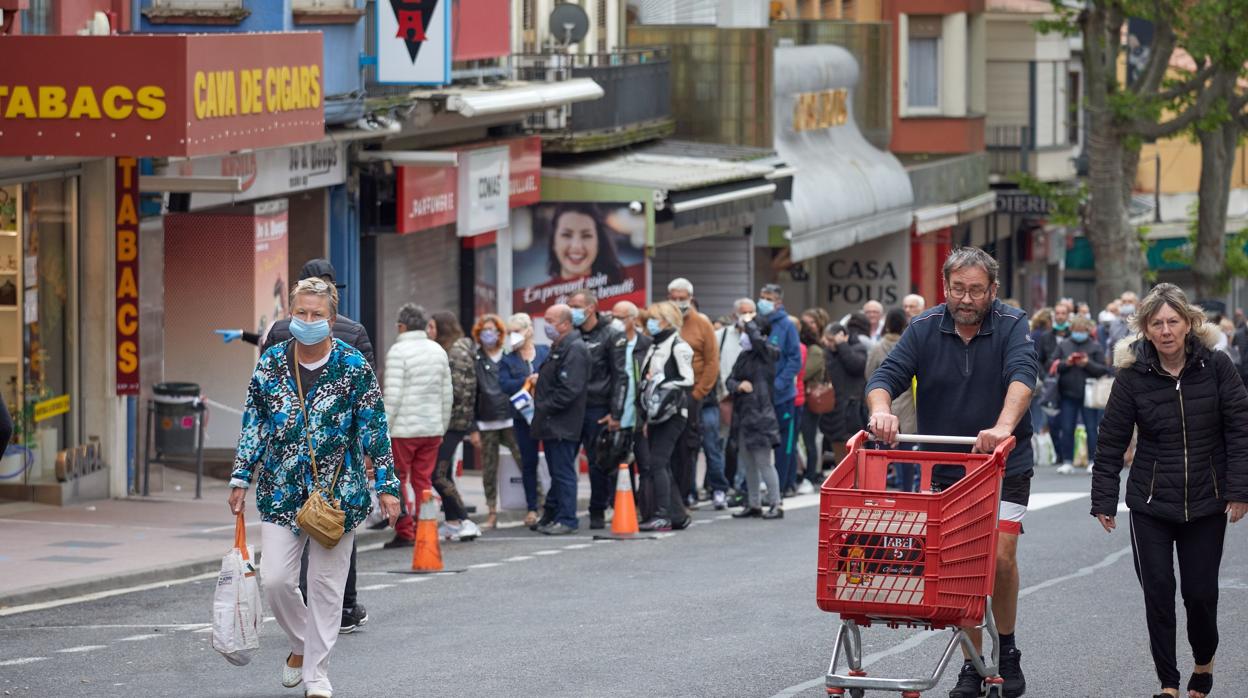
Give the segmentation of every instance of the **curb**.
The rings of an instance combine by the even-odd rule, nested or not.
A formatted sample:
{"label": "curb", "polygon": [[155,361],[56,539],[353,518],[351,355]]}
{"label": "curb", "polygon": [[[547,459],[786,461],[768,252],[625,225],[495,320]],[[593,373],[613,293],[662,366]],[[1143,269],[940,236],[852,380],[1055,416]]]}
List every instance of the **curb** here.
{"label": "curb", "polygon": [[[211,573],[220,570],[222,551],[220,555],[163,566],[158,566],[122,574],[103,576],[74,581],[59,585],[22,589],[0,596],[0,612],[20,606],[58,601],[87,594],[111,591],[139,585],[178,581],[189,577]],[[380,530],[357,530],[356,547],[386,542],[393,537],[393,530],[388,528]],[[501,511],[497,514],[499,523],[518,523],[524,521],[525,511]],[[580,499],[577,505],[579,511],[584,511],[588,504],[588,499]],[[262,558],[263,552],[258,550],[256,554],[256,563]],[[473,517],[484,518],[484,514],[479,512]]]}

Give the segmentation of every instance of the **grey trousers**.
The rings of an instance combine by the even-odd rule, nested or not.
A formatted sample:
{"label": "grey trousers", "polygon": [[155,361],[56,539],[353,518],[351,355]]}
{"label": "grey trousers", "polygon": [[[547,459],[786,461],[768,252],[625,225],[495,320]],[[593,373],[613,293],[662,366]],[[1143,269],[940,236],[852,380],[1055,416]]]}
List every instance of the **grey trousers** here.
{"label": "grey trousers", "polygon": [[772,460],[773,453],[771,449],[755,449],[739,448],[738,457],[744,468],[748,485],[748,507],[753,508],[761,508],[761,502],[760,479],[765,482],[768,488],[768,505],[773,506],[779,505],[781,495],[777,471]]}

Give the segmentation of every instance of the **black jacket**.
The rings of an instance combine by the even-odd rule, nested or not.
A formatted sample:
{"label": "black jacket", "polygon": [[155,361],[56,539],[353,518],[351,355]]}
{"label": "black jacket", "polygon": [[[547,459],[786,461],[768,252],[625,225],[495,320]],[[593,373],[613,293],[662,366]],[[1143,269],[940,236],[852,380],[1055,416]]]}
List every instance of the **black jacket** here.
{"label": "black jacket", "polygon": [[1117,515],[1120,473],[1133,431],[1138,428],[1138,444],[1126,487],[1126,504],[1134,511],[1177,522],[1223,513],[1227,501],[1248,502],[1248,393],[1228,355],[1211,349],[1219,329],[1208,324],[1198,333],[1201,341],[1189,336],[1187,362],[1178,379],[1163,372],[1154,344],[1145,339],[1124,339],[1115,347],[1114,360],[1118,373],[1101,423],[1093,471],[1091,514]]}
{"label": "black jacket", "polygon": [[1061,342],[1070,336],[1069,329],[1063,330],[1050,329],[1038,339],[1036,350],[1041,369],[1041,375],[1046,375],[1054,360],[1057,360]]}
{"label": "black jacket", "polygon": [[502,388],[500,382],[501,356],[499,363],[494,363],[479,346],[475,355],[476,394],[475,415],[477,420],[483,422],[513,419],[510,397]]}
{"label": "black jacket", "polygon": [[[334,337],[347,343],[362,353],[375,372],[376,370],[375,356],[373,346],[365,328],[357,322],[340,314],[337,315],[332,328]],[[262,353],[277,344],[293,338],[289,328],[290,322],[288,318],[274,322],[271,326],[261,349]]]}
{"label": "black jacket", "polygon": [[3,453],[3,449],[7,447],[11,440],[13,431],[13,423],[10,415],[2,397],[0,397],[0,453]]}
{"label": "black jacket", "polygon": [[866,381],[865,370],[868,359],[868,349],[858,336],[851,334],[847,342],[840,345],[836,351],[824,350],[826,378],[833,386],[836,398],[836,408],[821,416],[819,422],[820,430],[830,438],[841,442],[865,426],[864,389]]}
{"label": "black jacket", "polygon": [[[1076,343],[1072,337],[1062,340],[1054,357],[1058,362],[1058,384],[1061,397],[1083,402],[1085,394],[1086,380],[1090,378],[1098,378],[1107,374],[1109,370],[1104,357],[1104,351],[1097,340],[1090,338],[1081,343]],[[1067,359],[1077,352],[1084,352],[1089,358],[1086,366],[1067,365]]]}
{"label": "black jacket", "polygon": [[582,432],[587,396],[590,363],[588,350],[576,331],[554,342],[549,356],[540,369],[534,397],[535,411],[531,429],[535,439],[578,441]]}
{"label": "black jacket", "polygon": [[1233,338],[1233,346],[1239,351],[1239,356],[1238,371],[1242,379],[1248,382],[1248,324],[1239,326],[1236,331]]}
{"label": "black jacket", "polygon": [[608,407],[613,418],[620,419],[627,396],[626,352],[628,339],[624,333],[611,327],[612,317],[608,314],[599,314],[597,323],[592,331],[579,333],[589,353],[590,371],[587,389],[589,406]]}
{"label": "black jacket", "polygon": [[[777,361],[780,354],[779,349],[767,341],[755,322],[746,323],[745,331],[750,338],[751,348],[739,354],[725,386],[732,396],[733,412],[731,427],[731,434],[739,448],[770,450],[780,443],[779,427],[772,397]],[[753,392],[746,393],[737,391],[742,381],[750,381]]]}

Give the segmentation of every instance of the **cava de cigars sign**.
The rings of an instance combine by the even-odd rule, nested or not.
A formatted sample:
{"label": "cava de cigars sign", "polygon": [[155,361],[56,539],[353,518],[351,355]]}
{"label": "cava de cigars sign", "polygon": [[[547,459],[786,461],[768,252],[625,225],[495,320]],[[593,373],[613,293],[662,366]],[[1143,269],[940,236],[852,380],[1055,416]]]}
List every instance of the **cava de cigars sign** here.
{"label": "cava de cigars sign", "polygon": [[0,156],[199,156],[321,140],[324,134],[322,40],[319,32],[217,35],[33,36],[4,37],[0,47]]}

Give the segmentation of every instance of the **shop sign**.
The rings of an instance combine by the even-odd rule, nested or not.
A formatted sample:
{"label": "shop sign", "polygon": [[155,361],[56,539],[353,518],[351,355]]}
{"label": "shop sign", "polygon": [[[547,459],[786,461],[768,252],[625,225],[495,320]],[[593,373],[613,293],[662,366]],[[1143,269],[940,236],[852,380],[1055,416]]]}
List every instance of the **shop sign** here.
{"label": "shop sign", "polygon": [[322,140],[323,136],[323,48],[320,33],[292,32],[265,34],[78,36],[14,36],[0,42],[0,65],[6,67],[0,81],[0,156],[113,156],[124,152],[131,156],[188,157]]}
{"label": "shop sign", "polygon": [[456,194],[458,182],[455,168],[399,167],[397,177],[397,204],[400,208],[396,216],[396,230],[399,234],[410,233],[455,223],[457,219]]}
{"label": "shop sign", "polygon": [[138,215],[138,159],[131,157],[118,157],[115,166],[115,322],[116,328],[115,351],[116,395],[139,395],[139,298],[138,275],[139,270]]}
{"label": "shop sign", "polygon": [[895,234],[883,236],[818,258],[818,270],[824,305],[835,318],[846,313],[859,310],[865,302],[875,300],[887,307],[897,306],[910,288],[910,235],[907,230]]}
{"label": "shop sign", "polygon": [[541,199],[541,140],[539,135],[509,140],[510,158],[509,207],[517,208],[539,203]]}
{"label": "shop sign", "polygon": [[377,77],[378,83],[389,84],[442,85],[451,83],[451,0],[379,0],[376,4]]}
{"label": "shop sign", "polygon": [[1048,215],[1050,211],[1050,202],[1044,197],[1018,191],[996,191],[996,209],[997,213],[1018,214]]}
{"label": "shop sign", "polygon": [[460,238],[505,228],[508,222],[510,191],[510,149],[505,147],[478,149],[461,154],[459,170],[460,201],[457,229]]}
{"label": "shop sign", "polygon": [[794,94],[793,131],[798,132],[820,129],[825,129],[845,125],[849,120],[849,91],[845,87],[815,92]]}
{"label": "shop sign", "polygon": [[34,421],[37,422],[45,421],[54,417],[65,414],[69,412],[71,403],[69,395],[62,395],[57,397],[42,401],[36,403],[34,407]]}
{"label": "shop sign", "polygon": [[221,156],[191,159],[169,164],[160,170],[159,174],[183,176],[224,176],[242,178],[242,191],[236,194],[197,193],[192,195],[191,210],[239,202],[287,195],[294,192],[336,186],[346,181],[346,144],[327,141],[321,142]]}

